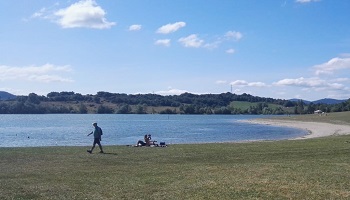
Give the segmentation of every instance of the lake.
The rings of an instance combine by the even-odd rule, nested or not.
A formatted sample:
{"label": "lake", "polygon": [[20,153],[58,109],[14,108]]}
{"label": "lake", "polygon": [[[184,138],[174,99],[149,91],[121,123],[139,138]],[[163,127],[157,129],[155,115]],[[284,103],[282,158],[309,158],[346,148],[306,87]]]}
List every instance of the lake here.
{"label": "lake", "polygon": [[96,121],[103,130],[102,145],[134,145],[139,140],[143,140],[143,135],[148,134],[152,134],[152,139],[169,144],[213,143],[214,142],[239,142],[255,140],[277,140],[288,139],[302,136],[308,133],[302,130],[291,128],[245,123],[241,121],[250,119],[267,117],[265,116],[239,115],[146,115],[98,114],[55,114],[21,115],[9,114],[0,116],[1,125],[0,130],[0,147],[28,147],[51,146],[90,146],[93,140],[93,136],[86,137],[93,129],[92,123]]}

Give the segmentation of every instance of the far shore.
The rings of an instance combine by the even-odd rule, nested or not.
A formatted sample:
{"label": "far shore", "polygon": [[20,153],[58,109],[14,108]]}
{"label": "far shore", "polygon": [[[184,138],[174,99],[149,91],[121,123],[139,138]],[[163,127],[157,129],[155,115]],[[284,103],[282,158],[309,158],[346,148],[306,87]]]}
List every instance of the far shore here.
{"label": "far shore", "polygon": [[318,122],[311,122],[295,121],[289,120],[269,119],[255,119],[251,120],[248,120],[244,122],[266,125],[277,126],[281,126],[295,128],[299,129],[306,130],[310,133],[309,134],[304,136],[290,139],[290,140],[294,140],[305,139],[322,137],[340,135],[350,135],[350,126],[348,125],[334,124],[330,123]]}

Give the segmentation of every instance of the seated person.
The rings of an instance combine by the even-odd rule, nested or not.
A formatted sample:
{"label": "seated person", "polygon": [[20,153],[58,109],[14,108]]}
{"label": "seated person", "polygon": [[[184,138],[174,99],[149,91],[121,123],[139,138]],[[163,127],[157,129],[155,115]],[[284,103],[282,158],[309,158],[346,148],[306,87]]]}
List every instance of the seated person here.
{"label": "seated person", "polygon": [[145,146],[158,145],[154,143],[158,141],[151,141],[151,137],[150,133],[149,135],[145,134],[147,135],[144,135],[144,141],[140,140],[137,142],[136,146]]}
{"label": "seated person", "polygon": [[148,139],[147,133],[145,136],[144,134],[144,141],[140,140],[139,140],[135,146],[146,146]]}
{"label": "seated person", "polygon": [[151,135],[149,134],[147,138],[146,145],[148,146],[153,145],[157,146],[159,145],[155,143],[158,141],[153,140],[152,142],[151,137]]}

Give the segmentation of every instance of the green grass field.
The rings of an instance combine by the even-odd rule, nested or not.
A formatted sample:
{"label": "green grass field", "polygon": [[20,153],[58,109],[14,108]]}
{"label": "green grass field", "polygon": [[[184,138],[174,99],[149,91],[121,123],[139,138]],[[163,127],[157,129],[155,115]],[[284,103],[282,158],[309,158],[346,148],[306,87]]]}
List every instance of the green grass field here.
{"label": "green grass field", "polygon": [[[249,109],[251,107],[257,107],[259,103],[263,103],[261,102],[256,102],[238,101],[232,101],[230,105],[231,107],[242,110],[242,111],[245,110]],[[269,108],[273,110],[277,108],[283,108],[281,109],[289,113],[293,113],[294,111],[294,107],[288,107],[290,108],[284,107],[282,106],[277,104],[267,103],[268,107]]]}
{"label": "green grass field", "polygon": [[[202,144],[190,145],[174,145],[164,148],[116,146],[105,146],[105,154],[94,153],[89,155],[86,151],[87,147],[56,147],[34,148],[0,148],[0,199],[350,199],[350,136],[334,136],[330,137],[304,140],[243,143]],[[343,114],[332,118],[341,121]]]}
{"label": "green grass field", "polygon": [[281,116],[278,116],[278,119],[289,120],[303,121],[316,122],[323,122],[328,123],[341,124],[350,125],[350,112],[340,112],[336,113],[329,113],[322,115],[317,114],[301,115],[293,115],[285,117]]}

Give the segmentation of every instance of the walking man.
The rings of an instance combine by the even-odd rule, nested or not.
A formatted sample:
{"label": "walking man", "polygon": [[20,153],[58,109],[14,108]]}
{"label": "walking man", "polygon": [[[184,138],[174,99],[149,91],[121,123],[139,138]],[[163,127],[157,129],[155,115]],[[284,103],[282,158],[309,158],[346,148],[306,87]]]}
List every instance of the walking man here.
{"label": "walking man", "polygon": [[99,126],[98,127],[96,122],[94,122],[93,125],[95,129],[93,130],[95,131],[93,131],[86,136],[88,136],[92,134],[94,134],[94,140],[93,145],[91,149],[92,150],[87,150],[87,152],[91,154],[94,148],[97,143],[100,149],[100,153],[104,153],[102,147],[101,142],[100,144],[101,138],[101,137],[103,134],[102,130]]}

